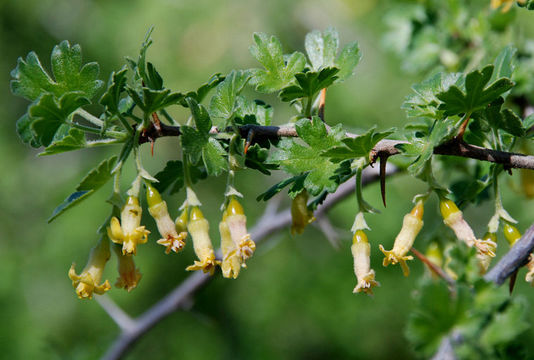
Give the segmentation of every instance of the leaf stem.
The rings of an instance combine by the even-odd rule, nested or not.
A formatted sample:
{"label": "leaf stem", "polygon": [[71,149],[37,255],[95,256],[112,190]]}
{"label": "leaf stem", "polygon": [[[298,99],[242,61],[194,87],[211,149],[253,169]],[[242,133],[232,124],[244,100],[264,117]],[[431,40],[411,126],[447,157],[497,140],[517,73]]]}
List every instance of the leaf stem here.
{"label": "leaf stem", "polygon": [[75,113],[91,123],[96,126],[101,127],[104,125],[104,122],[100,119],[94,116],[88,112],[80,108],[81,109],[76,110]]}

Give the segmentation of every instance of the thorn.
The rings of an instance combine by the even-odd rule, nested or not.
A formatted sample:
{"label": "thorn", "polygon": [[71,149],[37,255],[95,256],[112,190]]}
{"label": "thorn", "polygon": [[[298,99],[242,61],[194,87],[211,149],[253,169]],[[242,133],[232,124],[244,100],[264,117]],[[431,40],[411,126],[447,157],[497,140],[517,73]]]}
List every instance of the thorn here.
{"label": "thorn", "polygon": [[378,158],[380,158],[380,169],[379,173],[380,177],[380,184],[381,194],[383,202],[384,207],[386,207],[386,168],[388,155],[382,155]]}
{"label": "thorn", "polygon": [[255,134],[253,130],[251,129],[250,129],[247,135],[247,137],[244,149],[244,155],[246,155],[251,144],[253,140]]}
{"label": "thorn", "polygon": [[151,146],[151,154],[153,158],[154,155],[154,146],[155,142],[154,139],[153,139],[149,137],[149,139]]}
{"label": "thorn", "polygon": [[324,114],[326,95],[326,88],[322,88],[320,92],[319,106],[318,109],[318,115],[323,122],[324,122]]}
{"label": "thorn", "polygon": [[159,118],[159,117],[155,111],[153,114],[152,112],[152,117],[154,126],[159,136],[160,134],[161,136],[161,129],[162,131],[161,122]]}
{"label": "thorn", "polygon": [[515,272],[514,271],[510,277],[509,290],[510,295],[511,295],[515,286],[516,281],[519,269],[518,268]]}
{"label": "thorn", "polygon": [[461,125],[457,135],[456,136],[456,140],[459,141],[463,141],[463,137],[468,125],[470,118],[471,117],[467,117]]}
{"label": "thorn", "polygon": [[414,248],[412,246],[411,251],[411,252],[422,262],[434,273],[438,276],[445,280],[448,284],[452,286],[455,282],[445,271],[438,266],[432,262],[424,255]]}

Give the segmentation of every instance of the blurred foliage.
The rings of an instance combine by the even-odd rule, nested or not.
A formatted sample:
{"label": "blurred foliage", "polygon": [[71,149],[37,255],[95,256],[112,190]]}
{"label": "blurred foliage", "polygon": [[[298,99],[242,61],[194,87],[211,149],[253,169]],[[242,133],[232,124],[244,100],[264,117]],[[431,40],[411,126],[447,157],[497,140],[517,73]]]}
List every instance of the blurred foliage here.
{"label": "blurred foliage", "polygon": [[[289,47],[285,51],[303,51],[302,40],[308,31],[335,25],[345,40],[358,40],[363,56],[354,79],[334,87],[328,94],[326,116],[330,124],[342,123],[355,128],[368,128],[377,123],[382,130],[400,124],[406,115],[399,108],[412,83],[420,81],[423,75],[405,75],[398,68],[421,70],[449,59],[456,49],[446,37],[452,28],[473,32],[473,21],[460,13],[438,33],[431,33],[426,24],[441,15],[428,13],[419,2],[362,0],[308,1],[171,1],[106,1],[8,0],[0,3],[0,80],[6,95],[0,98],[5,120],[0,123],[0,166],[5,172],[0,178],[0,191],[2,239],[0,246],[1,358],[94,359],[101,355],[119,331],[96,302],[78,302],[66,274],[72,261],[82,264],[97,237],[96,231],[107,215],[106,192],[97,193],[83,205],[48,226],[45,221],[83,174],[97,165],[106,150],[96,149],[36,159],[36,152],[25,147],[16,136],[15,121],[26,109],[26,104],[8,93],[9,72],[16,66],[16,59],[34,49],[38,54],[49,54],[53,46],[64,39],[82,44],[84,61],[98,61],[101,66],[100,79],[106,81],[112,69],[118,69],[125,54],[136,57],[140,41],[151,24],[156,26],[151,58],[172,89],[195,89],[216,72],[225,73],[234,66],[256,66],[247,51],[255,31],[275,34]],[[400,272],[375,266],[381,285],[374,298],[352,295],[354,283],[348,233],[357,204],[350,198],[331,211],[334,225],[346,230],[341,231],[343,242],[339,251],[334,250],[315,227],[308,228],[301,237],[290,238],[287,231],[264,243],[237,282],[217,278],[191,300],[189,311],[179,311],[160,323],[132,351],[130,359],[177,357],[185,359],[232,358],[297,359],[350,358],[399,359],[415,357],[402,331],[414,306],[411,295],[416,285],[413,280],[422,274],[422,264],[415,265],[410,279],[403,278]],[[137,261],[144,277],[133,293],[113,289],[110,295],[132,315],[139,315],[188,276],[184,269],[192,257],[191,246],[183,256],[162,256],[160,246],[151,241]],[[411,205],[405,194],[424,191],[423,185],[401,175],[388,181],[388,206],[380,216],[368,217],[370,241],[391,245],[403,218]],[[522,231],[529,225],[534,208],[516,189],[519,179],[515,173],[502,197],[506,208],[518,219]],[[509,15],[519,26],[524,44],[517,54],[534,68],[532,37],[534,24],[526,11],[515,8]],[[377,45],[389,29],[388,41],[402,51],[414,37],[436,37],[436,47],[418,49],[414,44],[414,53],[399,60]],[[243,193],[249,194],[244,205],[252,225],[263,209],[254,200],[260,188],[255,177],[244,174],[236,180]],[[218,218],[224,183],[220,178],[206,185],[203,196],[207,218]],[[427,203],[426,225],[415,246],[422,249],[443,228],[437,219],[437,204]],[[176,139],[159,139],[154,150],[153,169],[161,169],[168,160],[176,160]],[[493,208],[489,205],[464,211],[478,234],[482,233]],[[481,22],[490,24],[495,32],[507,17],[496,13]],[[514,80],[530,95],[527,66]],[[534,301],[534,291],[520,280],[515,291]],[[366,189],[366,198],[378,205],[379,189],[376,184]],[[406,11],[413,19],[406,23],[383,15]],[[174,216],[183,196],[179,193],[167,199]],[[288,109],[277,110],[273,123],[283,122],[292,115]],[[108,279],[116,279],[114,259],[105,270]],[[486,328],[482,339],[496,342],[494,330]],[[373,250],[372,262],[379,265],[382,256]],[[51,67],[47,57],[41,59],[45,68]],[[474,0],[475,6],[487,6],[487,2]],[[534,354],[534,345],[529,341],[527,351]],[[532,328],[522,336],[533,337]],[[149,157],[149,148],[145,148],[142,156]],[[505,253],[507,246],[500,246],[499,253]],[[149,227],[154,228],[154,223],[146,217]],[[510,305],[513,313],[523,311]],[[186,116],[178,110],[173,116]]]}

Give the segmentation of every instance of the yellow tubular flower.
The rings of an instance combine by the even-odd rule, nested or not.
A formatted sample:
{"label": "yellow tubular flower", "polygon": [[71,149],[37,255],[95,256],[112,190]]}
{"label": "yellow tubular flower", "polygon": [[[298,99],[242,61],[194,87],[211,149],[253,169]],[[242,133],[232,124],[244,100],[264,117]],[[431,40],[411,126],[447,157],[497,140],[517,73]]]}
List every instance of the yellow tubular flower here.
{"label": "yellow tubular flower", "polygon": [[465,243],[470,247],[475,246],[478,252],[484,254],[492,254],[491,248],[494,245],[486,240],[480,240],[476,238],[472,229],[463,217],[463,213],[458,208],[454,202],[444,198],[440,200],[440,211],[444,220],[444,223],[453,230],[457,238]]}
{"label": "yellow tubular flower", "polygon": [[511,224],[507,222],[505,222],[503,229],[504,235],[509,244],[512,246],[520,239],[522,235],[521,234],[517,228]]}
{"label": "yellow tubular flower", "polygon": [[76,293],[80,299],[92,299],[93,293],[99,294],[103,294],[111,288],[108,280],[98,286],[102,278],[102,277],[105,266],[110,257],[109,240],[104,236],[95,247],[91,250],[88,262],[80,275],[77,275],[75,271],[75,263],[73,263],[69,271],[68,276],[72,280],[72,284],[75,289]]}
{"label": "yellow tubular flower", "polygon": [[186,270],[190,271],[193,270],[201,270],[206,273],[213,275],[215,268],[218,263],[215,259],[215,255],[211,241],[209,237],[209,224],[198,207],[195,206],[191,211],[189,220],[188,229],[193,241],[194,250],[197,256],[200,261],[195,261],[193,265],[187,267]]}
{"label": "yellow tubular flower", "polygon": [[366,234],[361,230],[357,230],[353,237],[353,244],[351,247],[352,254],[354,259],[354,271],[358,281],[357,285],[353,291],[354,293],[363,292],[369,295],[373,295],[372,288],[380,285],[375,279],[375,272],[370,267],[370,246]]}
{"label": "yellow tubular flower", "polygon": [[418,201],[417,203],[410,213],[404,216],[402,229],[397,236],[394,243],[393,249],[387,252],[382,245],[379,245],[380,250],[384,253],[385,257],[383,261],[383,266],[386,266],[390,264],[400,264],[403,271],[404,276],[409,276],[409,269],[406,263],[407,260],[413,260],[413,256],[406,256],[412,247],[415,239],[423,225],[422,219],[424,211],[423,201]]}
{"label": "yellow tubular flower", "polygon": [[237,249],[235,244],[232,239],[229,227],[224,218],[219,224],[219,229],[221,237],[221,248],[223,256],[221,267],[223,276],[226,278],[232,278],[236,279],[238,276],[242,265],[242,261],[241,257],[237,253]]}
{"label": "yellow tubular flower", "polygon": [[496,237],[496,233],[487,232],[483,237],[482,241],[486,241],[489,250],[488,253],[477,253],[477,257],[479,261],[479,269],[481,275],[485,274],[490,264],[493,257],[495,257],[496,247],[497,249]]}
{"label": "yellow tubular flower", "polygon": [[146,243],[148,238],[149,231],[145,229],[145,226],[140,226],[142,211],[137,197],[133,196],[128,196],[126,203],[121,212],[121,222],[116,217],[112,217],[108,231],[109,238],[116,244],[122,244],[122,253],[125,255],[135,255],[137,250],[137,245]]}
{"label": "yellow tubular flower", "polygon": [[[158,244],[166,246],[165,253],[169,254],[171,250],[175,252],[179,252],[185,247],[185,239],[188,233],[184,230],[179,233],[177,231],[177,227],[169,215],[166,202],[162,199],[158,191],[151,185],[147,183],[147,189],[146,193],[149,213],[155,219],[158,230],[162,238],[157,241]],[[185,217],[187,217],[187,215],[185,211]]]}
{"label": "yellow tubular flower", "polygon": [[236,248],[237,255],[241,258],[243,267],[246,267],[245,261],[251,257],[255,250],[256,246],[250,235],[247,231],[246,224],[246,217],[242,206],[233,196],[227,206],[223,218],[228,226],[231,236]]}
{"label": "yellow tubular flower", "polygon": [[307,208],[308,194],[306,190],[302,190],[292,201],[291,210],[292,220],[291,231],[290,229],[292,235],[298,234],[302,234],[306,226],[316,220],[314,216],[312,211]]}
{"label": "yellow tubular flower", "polygon": [[119,275],[114,287],[123,288],[129,292],[135,288],[138,284],[142,276],[141,272],[136,267],[132,256],[123,255],[120,246],[114,244],[113,249],[117,257],[118,263],[118,269]]}

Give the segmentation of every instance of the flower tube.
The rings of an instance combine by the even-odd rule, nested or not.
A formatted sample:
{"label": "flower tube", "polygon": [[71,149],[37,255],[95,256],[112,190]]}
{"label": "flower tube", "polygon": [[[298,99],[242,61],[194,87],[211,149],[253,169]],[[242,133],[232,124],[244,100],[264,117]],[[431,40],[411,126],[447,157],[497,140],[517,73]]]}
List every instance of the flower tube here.
{"label": "flower tube", "polygon": [[353,291],[354,293],[363,292],[369,295],[373,295],[372,288],[380,285],[375,279],[375,272],[370,267],[370,246],[366,234],[361,230],[357,230],[353,237],[353,245],[351,246],[351,250],[354,261],[354,271],[358,281],[357,285]]}
{"label": "flower tube", "polygon": [[486,253],[477,253],[477,257],[479,261],[479,265],[480,275],[485,274],[490,264],[493,257],[495,257],[496,248],[497,248],[496,238],[496,234],[491,232],[487,232],[482,239],[482,241],[486,241],[489,251]]}
{"label": "flower tube", "polygon": [[223,257],[222,261],[221,266],[222,273],[225,278],[231,278],[235,279],[238,277],[240,270],[242,266],[242,259],[237,253],[237,249],[235,244],[232,239],[229,227],[224,218],[219,224],[219,229],[221,237],[221,248]]}
{"label": "flower tube", "polygon": [[291,208],[292,222],[290,231],[292,235],[298,234],[302,234],[306,226],[316,220],[314,216],[312,211],[307,208],[308,194],[306,190],[301,190],[292,201]]}
{"label": "flower tube", "polygon": [[403,271],[404,276],[409,276],[409,269],[406,263],[407,260],[413,260],[412,256],[406,255],[412,247],[415,239],[424,224],[422,220],[424,211],[423,201],[418,201],[412,211],[404,216],[403,225],[395,240],[394,245],[392,250],[386,251],[382,245],[379,245],[380,250],[384,253],[385,257],[383,261],[383,266],[386,266],[390,264],[400,264]]}
{"label": "flower tube", "polygon": [[213,275],[215,268],[218,263],[215,259],[215,256],[213,248],[209,235],[209,223],[204,217],[200,209],[196,206],[191,209],[188,229],[193,241],[194,250],[197,256],[200,261],[195,261],[193,265],[189,266],[185,269],[189,271],[196,270],[201,270],[206,273]]}
{"label": "flower tube", "polygon": [[[162,238],[157,241],[158,244],[166,246],[165,253],[169,254],[171,250],[175,252],[180,252],[185,247],[185,239],[187,236],[187,231],[182,229],[179,234],[177,230],[177,226],[170,217],[166,202],[161,197],[159,193],[151,184],[147,183],[147,189],[146,193],[149,213],[155,219],[158,230]],[[181,215],[187,217],[187,212],[185,210]]]}
{"label": "flower tube", "polygon": [[237,255],[241,258],[243,267],[246,267],[245,262],[247,260],[252,256],[255,250],[256,246],[250,235],[247,231],[246,223],[246,219],[242,205],[233,197],[232,197],[225,210],[223,217],[228,227],[232,239],[235,245]]}
{"label": "flower tube", "polygon": [[149,231],[145,229],[145,226],[140,226],[142,213],[142,209],[136,196],[130,195],[127,200],[121,212],[121,218],[120,222],[116,217],[112,217],[110,224],[107,230],[109,238],[116,244],[122,244],[122,253],[125,255],[136,255],[138,244],[143,244],[147,242]]}
{"label": "flower tube", "polygon": [[117,257],[118,263],[118,269],[119,275],[114,287],[123,288],[129,292],[136,288],[142,276],[141,272],[136,267],[134,261],[134,257],[122,254],[121,247],[115,244],[113,247],[113,249]]}
{"label": "flower tube", "polygon": [[80,299],[92,299],[93,292],[100,295],[102,295],[112,287],[107,279],[102,284],[98,285],[101,281],[105,266],[110,257],[109,241],[107,237],[103,236],[95,247],[91,250],[87,264],[79,275],[75,272],[75,263],[73,263],[68,273],[69,278],[72,280],[72,284],[77,294]]}

